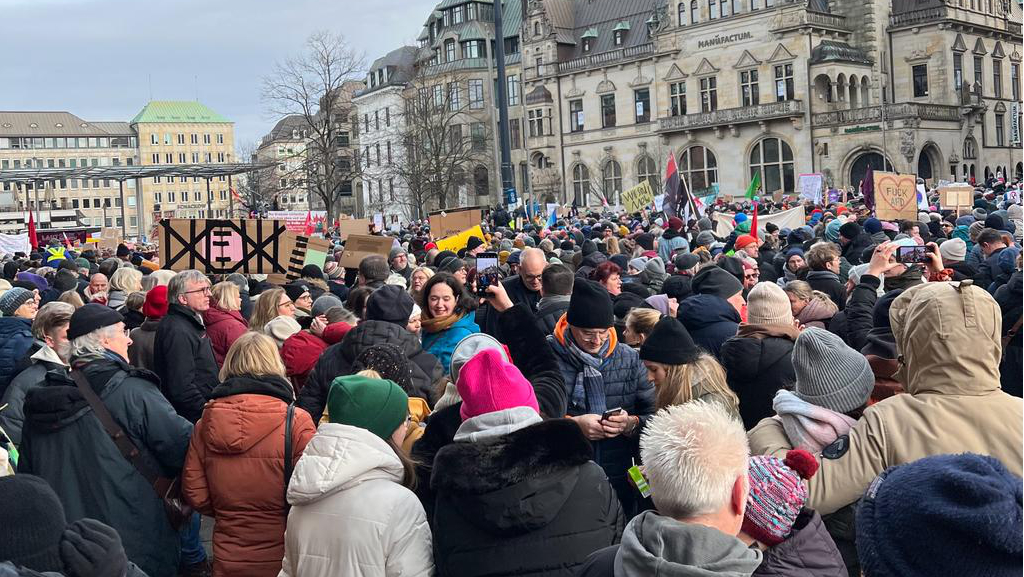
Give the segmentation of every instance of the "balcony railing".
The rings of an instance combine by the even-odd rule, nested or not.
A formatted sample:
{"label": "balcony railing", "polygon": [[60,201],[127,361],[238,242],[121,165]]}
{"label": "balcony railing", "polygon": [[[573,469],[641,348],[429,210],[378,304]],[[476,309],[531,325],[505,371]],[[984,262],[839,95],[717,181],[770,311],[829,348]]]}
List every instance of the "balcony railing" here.
{"label": "balcony railing", "polygon": [[685,130],[723,125],[746,123],[789,117],[800,116],[804,115],[804,107],[801,100],[789,100],[777,102],[761,104],[753,106],[724,109],[711,112],[692,114],[659,119],[659,131],[668,131]]}
{"label": "balcony railing", "polygon": [[[890,120],[913,118],[919,118],[923,120],[960,121],[960,107],[936,104],[912,103],[886,104],[885,119]],[[882,121],[882,105],[871,106],[845,110],[838,110],[813,114],[811,120],[813,126],[833,126],[851,124],[858,124]]]}
{"label": "balcony railing", "polygon": [[832,14],[827,14],[815,12],[806,12],[806,21],[811,24],[815,24],[831,28],[846,29],[845,16]]}
{"label": "balcony railing", "polygon": [[894,27],[928,23],[943,19],[947,17],[947,10],[943,5],[936,7],[932,7],[891,15],[890,18],[890,26]]}
{"label": "balcony railing", "polygon": [[637,46],[612,50],[582,57],[563,62],[558,62],[558,72],[560,73],[576,71],[607,64],[622,60],[626,60],[654,53],[654,43],[646,43]]}

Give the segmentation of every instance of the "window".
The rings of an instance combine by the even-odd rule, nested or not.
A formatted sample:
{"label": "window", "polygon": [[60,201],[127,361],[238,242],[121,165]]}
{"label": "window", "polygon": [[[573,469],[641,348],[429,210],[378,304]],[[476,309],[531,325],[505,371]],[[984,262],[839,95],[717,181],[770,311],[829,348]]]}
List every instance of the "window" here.
{"label": "window", "polygon": [[609,160],[602,169],[603,194],[606,201],[610,204],[618,204],[619,193],[622,191],[622,180],[621,167],[617,161]]}
{"label": "window", "polygon": [[928,95],[928,84],[927,65],[913,65],[912,68],[913,94],[915,98],[920,97],[924,97]]}
{"label": "window", "polygon": [[776,89],[776,97],[777,101],[786,101],[794,98],[794,91],[793,68],[792,64],[774,65],[774,70]]}
{"label": "window", "polygon": [[690,24],[695,24],[699,22],[699,7],[698,0],[691,0],[690,5]]}
{"label": "window", "polygon": [[217,144],[224,144],[224,134],[220,133],[218,133],[217,136]]}
{"label": "window", "polygon": [[451,112],[458,112],[461,108],[460,88],[458,82],[450,82],[447,87],[449,101],[448,105]]}
{"label": "window", "polygon": [[380,125],[379,110],[375,110],[374,113],[374,121],[375,127],[374,126],[375,131],[380,129]]}
{"label": "window", "polygon": [[453,16],[453,24],[459,24],[463,22],[464,17],[463,6],[457,6],[452,10]]}
{"label": "window", "polygon": [[367,168],[371,166],[370,150],[368,145],[364,145],[364,155],[365,165]]}
{"label": "window", "polygon": [[185,136],[183,133],[179,133],[178,135],[177,133],[177,144],[182,145],[186,144],[185,143]]}
{"label": "window", "polygon": [[543,73],[543,58],[538,56],[535,60],[536,71],[537,75],[542,75]]}
{"label": "window", "polygon": [[1012,99],[1016,102],[1020,102],[1020,65],[1016,63],[1011,63],[1010,75]]}
{"label": "window", "polygon": [[433,99],[433,103],[436,108],[441,108],[444,104],[444,89],[442,85],[438,84],[432,87]]}
{"label": "window", "polygon": [[[176,193],[173,191],[168,191],[168,202],[171,203],[175,203],[176,201]],[[183,197],[184,197],[186,193],[183,193]]]}
{"label": "window", "polygon": [[711,112],[717,110],[717,77],[700,78],[700,86],[701,108],[701,112]]}
{"label": "window", "polygon": [[993,87],[994,95],[997,99],[1002,97],[1002,59],[993,59],[992,63],[993,67]]}
{"label": "window", "polygon": [[[172,138],[170,133],[164,133],[164,145],[172,145]],[[90,147],[96,147],[96,139],[91,137],[90,138]]]}
{"label": "window", "polygon": [[650,121],[650,93],[648,88],[634,90],[635,114],[635,119],[636,123],[645,123]]}
{"label": "window", "polygon": [[659,172],[656,163],[652,157],[648,156],[642,156],[637,163],[638,184],[648,180],[652,189],[657,193],[660,188]]}
{"label": "window", "polygon": [[1004,116],[1004,114],[999,113],[995,115],[995,132],[996,146],[1001,147],[1005,146]]}
{"label": "window", "polygon": [[582,38],[582,50],[585,54],[591,50],[591,40],[593,40],[589,37],[584,37],[586,38]]}
{"label": "window", "polygon": [[448,136],[448,145],[450,151],[459,151],[462,147],[462,125],[458,124],[449,125]]}
{"label": "window", "polygon": [[569,102],[570,118],[570,132],[580,132],[584,130],[584,122],[583,99],[577,99]]}
{"label": "window", "polygon": [[975,84],[977,88],[977,93],[982,96],[983,92],[983,58],[980,56],[974,56],[974,70]]}
{"label": "window", "polygon": [[578,206],[587,206],[590,188],[590,178],[589,169],[583,164],[576,164],[573,168],[572,175],[574,198],[574,204]]}
{"label": "window", "polygon": [[482,58],[481,50],[482,42],[477,40],[463,42],[462,48],[463,58]]}
{"label": "window", "polygon": [[151,144],[154,145],[158,145],[159,143],[159,139],[158,134],[155,133],[151,134]]}
{"label": "window", "polygon": [[678,26],[686,26],[686,16],[687,4],[684,0],[678,4],[677,12],[678,18]]}
{"label": "window", "polygon": [[456,60],[456,44],[453,39],[449,39],[444,42],[445,60],[447,62],[452,62]]}
{"label": "window", "polygon": [[477,196],[486,196],[489,192],[489,176],[487,168],[483,166],[477,166],[474,170],[473,175],[474,189]]}
{"label": "window", "polygon": [[509,75],[507,78],[507,102],[509,106],[515,106],[520,104],[520,83],[518,75]]}
{"label": "window", "polygon": [[468,82],[469,104],[469,109],[482,109],[484,106],[483,91],[483,80],[479,79],[470,79]]}
{"label": "window", "polygon": [[186,157],[185,153],[179,153],[178,156],[178,163],[182,164],[186,163]]}
{"label": "window", "polygon": [[708,0],[709,18],[713,20],[718,18],[718,5],[717,0]]}
{"label": "window", "polygon": [[613,127],[616,125],[615,102],[615,98],[614,94],[601,95],[601,103],[602,125],[603,128]]}
{"label": "window", "polygon": [[686,101],[686,88],[685,81],[681,81],[670,84],[670,94],[671,116],[679,116],[687,114]]}
{"label": "window", "polygon": [[381,161],[381,150],[380,143],[378,142],[374,144],[375,154],[375,161],[378,166],[382,164]]}
{"label": "window", "polygon": [[386,141],[386,155],[387,161],[390,165],[391,164],[393,159],[392,154],[392,146],[390,141]]}
{"label": "window", "polygon": [[532,109],[528,111],[528,128],[530,137],[536,137],[545,136],[543,109]]}
{"label": "window", "polygon": [[758,70],[740,71],[740,79],[742,103],[743,106],[755,106],[759,104]]}
{"label": "window", "polygon": [[778,190],[782,190],[787,193],[795,190],[795,174],[792,150],[785,142],[778,138],[770,137],[762,140],[755,144],[750,154],[750,170],[749,177],[753,178],[755,173],[760,172],[763,191],[768,194]]}
{"label": "window", "polygon": [[197,144],[199,143],[198,134],[193,132],[190,136],[190,143],[193,144]]}
{"label": "window", "polygon": [[613,33],[613,42],[615,46],[621,46],[624,41],[624,36],[625,32],[622,30],[615,30]]}
{"label": "window", "polygon": [[204,144],[211,144],[211,136],[208,132],[207,134],[204,134],[204,139],[203,137]]}
{"label": "window", "polygon": [[389,177],[388,181],[389,195],[389,201],[395,201],[395,196],[394,179]]}
{"label": "window", "polygon": [[510,143],[510,147],[513,149],[518,149],[522,147],[522,139],[520,119],[518,118],[509,119]]}
{"label": "window", "polygon": [[534,36],[539,36],[541,33],[541,27],[539,22],[534,22],[533,31]]}
{"label": "window", "polygon": [[681,177],[685,179],[691,194],[697,196],[701,196],[705,189],[710,188],[712,184],[717,183],[717,161],[715,156],[708,148],[701,146],[693,146],[684,151],[680,157],[678,167]]}
{"label": "window", "polygon": [[472,150],[477,151],[482,151],[486,149],[486,141],[485,128],[483,123],[472,123],[470,129],[472,145]]}

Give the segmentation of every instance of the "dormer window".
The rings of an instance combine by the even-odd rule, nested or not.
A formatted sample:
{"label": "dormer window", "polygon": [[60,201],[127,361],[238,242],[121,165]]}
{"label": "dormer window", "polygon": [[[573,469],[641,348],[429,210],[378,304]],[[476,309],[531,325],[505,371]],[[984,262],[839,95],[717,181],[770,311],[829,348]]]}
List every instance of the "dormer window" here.
{"label": "dormer window", "polygon": [[630,25],[628,21],[621,21],[617,23],[613,29],[613,42],[615,46],[621,46],[624,44],[626,35],[630,28]]}
{"label": "dormer window", "polygon": [[615,31],[613,34],[614,46],[621,46],[624,40],[624,36],[623,31]]}
{"label": "dormer window", "polygon": [[581,37],[582,47],[582,51],[586,53],[590,52],[593,46],[593,42],[597,37],[597,31],[593,28],[589,28],[583,33]]}
{"label": "dormer window", "polygon": [[582,39],[582,49],[585,53],[590,51],[591,49],[591,39],[589,38],[586,38]]}

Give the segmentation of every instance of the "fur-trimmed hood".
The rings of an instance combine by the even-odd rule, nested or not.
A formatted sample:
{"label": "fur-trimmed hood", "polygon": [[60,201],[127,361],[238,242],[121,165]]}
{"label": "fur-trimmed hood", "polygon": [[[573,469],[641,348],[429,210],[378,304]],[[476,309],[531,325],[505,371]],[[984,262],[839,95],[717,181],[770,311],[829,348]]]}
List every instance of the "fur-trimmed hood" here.
{"label": "fur-trimmed hood", "polygon": [[555,419],[536,424],[495,439],[475,442],[455,442],[441,449],[435,457],[431,485],[440,497],[446,495],[456,501],[464,516],[485,529],[499,534],[514,535],[533,531],[551,522],[571,495],[579,477],[579,467],[592,459],[592,447],[574,422],[567,419]]}

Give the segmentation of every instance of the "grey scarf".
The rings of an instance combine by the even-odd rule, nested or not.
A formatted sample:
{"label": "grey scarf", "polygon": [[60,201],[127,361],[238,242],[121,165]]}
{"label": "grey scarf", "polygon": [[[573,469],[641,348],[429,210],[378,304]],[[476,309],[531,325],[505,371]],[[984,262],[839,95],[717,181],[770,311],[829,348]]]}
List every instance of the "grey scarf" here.
{"label": "grey scarf", "polygon": [[566,330],[565,335],[565,347],[570,355],[572,364],[576,370],[576,377],[571,397],[573,403],[582,406],[586,406],[588,412],[594,414],[602,414],[607,410],[604,381],[600,369],[611,342],[606,341],[597,354],[593,355],[580,349],[573,339],[570,331]]}

